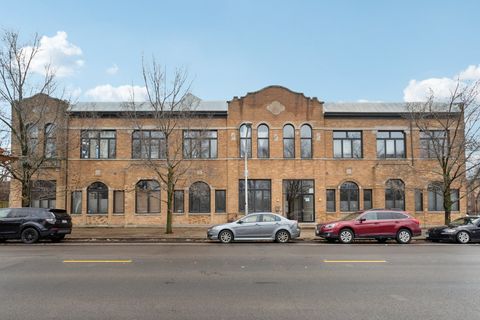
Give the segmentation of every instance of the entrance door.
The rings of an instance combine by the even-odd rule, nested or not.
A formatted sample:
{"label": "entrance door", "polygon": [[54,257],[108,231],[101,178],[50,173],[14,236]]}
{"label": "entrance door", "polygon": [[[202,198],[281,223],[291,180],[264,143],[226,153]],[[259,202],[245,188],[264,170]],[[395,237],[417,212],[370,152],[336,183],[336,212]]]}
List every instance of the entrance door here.
{"label": "entrance door", "polygon": [[302,208],[302,222],[314,222],[314,199],[313,195],[303,195]]}
{"label": "entrance door", "polygon": [[314,211],[314,184],[313,180],[283,180],[284,200],[284,208],[287,218],[292,220],[296,220],[300,222],[315,222]]}

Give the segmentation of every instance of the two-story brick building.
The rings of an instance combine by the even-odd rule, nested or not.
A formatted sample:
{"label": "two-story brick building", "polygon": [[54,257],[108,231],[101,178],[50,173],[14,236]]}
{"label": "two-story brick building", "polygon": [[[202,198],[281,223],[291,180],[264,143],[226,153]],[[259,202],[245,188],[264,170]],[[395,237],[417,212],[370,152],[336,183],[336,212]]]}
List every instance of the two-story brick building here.
{"label": "two-story brick building", "polygon": [[[188,174],[176,184],[173,225],[207,224],[224,222],[244,212],[244,153],[248,152],[248,189],[249,211],[272,211],[303,222],[318,222],[335,219],[348,212],[371,208],[401,208],[409,211],[425,224],[441,223],[444,219],[441,194],[432,186],[438,178],[432,174],[432,169],[439,164],[428,155],[428,142],[419,130],[415,128],[405,116],[406,108],[405,103],[326,103],[279,86],[271,86],[228,101],[201,101],[196,111],[206,120],[206,127],[196,130],[208,133],[196,135],[195,130],[178,128],[178,139],[183,139],[184,155],[190,165]],[[121,103],[79,103],[68,107],[68,111],[65,115],[66,130],[57,136],[50,134],[42,139],[56,141],[55,156],[57,160],[40,170],[36,178],[43,192],[33,193],[34,205],[64,207],[71,213],[76,224],[85,225],[164,225],[166,218],[166,193],[152,170],[143,164],[146,157],[162,160],[162,137],[149,122],[148,115],[142,118],[143,130],[136,129]],[[18,183],[12,183],[11,206],[20,206]],[[202,145],[202,153],[187,152],[193,140]],[[454,215],[466,207],[466,201],[462,199],[454,203]],[[452,197],[456,200],[465,191],[457,185]]]}

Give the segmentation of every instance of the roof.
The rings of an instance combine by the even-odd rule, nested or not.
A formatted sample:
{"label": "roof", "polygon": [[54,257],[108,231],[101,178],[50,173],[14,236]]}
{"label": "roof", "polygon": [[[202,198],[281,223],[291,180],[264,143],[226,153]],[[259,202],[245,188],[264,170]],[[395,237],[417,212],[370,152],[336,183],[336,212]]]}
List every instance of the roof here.
{"label": "roof", "polygon": [[[128,107],[128,103],[124,102],[80,102],[75,104],[71,105],[69,111],[74,112],[117,112],[126,111],[124,112],[133,111]],[[198,104],[192,111],[209,112],[226,112],[228,106],[226,101],[206,101],[200,100]],[[136,111],[151,111],[150,105],[146,103],[139,103],[136,108]]]}
{"label": "roof", "polygon": [[[373,114],[396,115],[413,111],[411,110],[425,111],[429,105],[419,102],[407,103],[403,102],[401,103],[389,102],[329,102],[324,104],[324,113],[329,114]],[[448,112],[449,105],[445,103],[435,103],[431,105],[432,112]],[[454,107],[451,109],[456,109],[454,111],[458,112],[459,110]]]}

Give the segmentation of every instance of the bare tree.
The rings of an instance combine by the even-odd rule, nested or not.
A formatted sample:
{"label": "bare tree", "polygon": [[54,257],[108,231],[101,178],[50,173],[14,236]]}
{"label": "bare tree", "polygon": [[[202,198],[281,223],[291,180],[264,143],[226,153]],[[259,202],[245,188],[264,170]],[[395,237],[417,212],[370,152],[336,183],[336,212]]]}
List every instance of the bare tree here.
{"label": "bare tree", "polygon": [[[166,233],[172,233],[172,214],[174,210],[174,191],[178,182],[185,179],[192,164],[188,159],[202,158],[202,154],[209,151],[199,142],[209,133],[202,129],[202,122],[195,112],[200,100],[190,93],[191,83],[188,78],[188,73],[183,69],[176,69],[171,79],[167,76],[166,68],[162,67],[154,60],[148,65],[142,60],[142,74],[147,93],[147,100],[144,104],[136,102],[133,95],[128,107],[135,126],[133,151],[137,158],[143,159],[142,164],[151,169],[160,180],[161,189],[166,190],[167,196],[166,202],[167,210]],[[183,143],[184,134],[187,142]]]}
{"label": "bare tree", "polygon": [[[443,197],[443,207],[445,214],[445,223],[449,224],[453,204],[474,190],[469,184],[479,172],[480,160],[480,129],[479,82],[467,83],[458,80],[455,88],[451,92],[447,100],[441,100],[432,92],[425,103],[409,103],[407,116],[411,121],[413,127],[420,131],[420,152],[422,158],[429,158],[435,161],[436,165],[429,169],[432,174],[437,177],[431,187],[431,192],[435,192]],[[465,191],[463,194],[458,194],[458,199],[452,199],[452,190],[463,186]]]}
{"label": "bare tree", "polygon": [[54,71],[46,64],[43,75],[34,74],[32,68],[33,63],[40,49],[40,42],[37,34],[30,42],[21,45],[18,32],[4,31],[1,36],[0,49],[0,131],[3,147],[11,149],[11,153],[17,157],[19,161],[3,163],[3,168],[13,180],[18,181],[21,185],[22,206],[31,206],[31,196],[32,178],[45,163],[55,158],[56,154],[56,140],[59,136],[59,128],[62,124],[60,119],[64,114],[60,112],[59,105],[66,107],[67,102],[50,98],[56,87]]}

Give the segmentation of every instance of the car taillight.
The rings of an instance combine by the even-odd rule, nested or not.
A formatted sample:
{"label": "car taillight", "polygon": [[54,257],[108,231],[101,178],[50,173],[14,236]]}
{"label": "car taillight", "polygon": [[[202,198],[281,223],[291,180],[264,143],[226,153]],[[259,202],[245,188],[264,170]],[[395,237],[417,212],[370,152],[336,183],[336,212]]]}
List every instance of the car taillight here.
{"label": "car taillight", "polygon": [[44,220],[47,220],[45,221],[51,224],[55,224],[56,223],[56,219],[54,218],[48,218]]}

